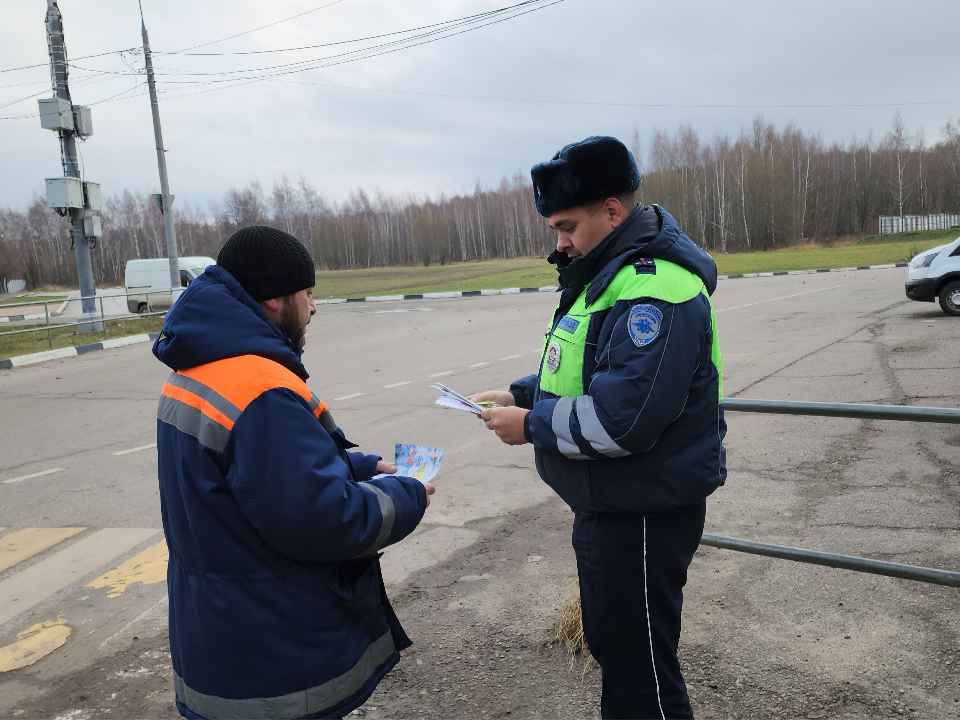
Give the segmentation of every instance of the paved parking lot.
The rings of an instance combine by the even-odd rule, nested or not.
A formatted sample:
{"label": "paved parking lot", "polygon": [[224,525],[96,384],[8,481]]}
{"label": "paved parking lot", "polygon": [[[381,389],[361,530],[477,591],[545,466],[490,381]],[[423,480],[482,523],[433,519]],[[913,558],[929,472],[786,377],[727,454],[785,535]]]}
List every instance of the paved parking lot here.
{"label": "paved parking lot", "polygon": [[[471,416],[433,407],[436,379],[462,392],[501,387],[536,368],[542,336],[555,300],[548,294],[324,306],[309,328],[305,361],[313,390],[325,400],[350,439],[367,451],[392,456],[394,442],[426,444],[447,449],[433,504],[415,538],[386,552],[385,575],[416,646],[363,712],[380,718],[434,713],[467,717],[482,712],[545,717],[596,711],[596,684],[548,653],[530,653],[526,663],[557,668],[533,693],[518,677],[512,693],[493,695],[479,679],[459,679],[450,668],[467,662],[438,649],[462,643],[467,626],[478,648],[490,637],[528,649],[548,630],[555,607],[572,598],[573,560],[568,548],[569,515],[536,476],[530,448],[505,448]],[[0,372],[0,649],[0,670],[23,663],[23,652],[35,663],[0,673],[0,717],[170,715],[169,659],[164,655],[164,555],[156,484],[155,418],[157,398],[167,372],[143,344]],[[960,645],[958,591],[702,548],[690,570],[682,651],[695,708],[701,717],[958,716]],[[960,427],[730,413],[728,417],[728,485],[710,499],[707,524],[711,532],[952,569],[960,552]],[[728,397],[958,406],[960,391],[960,324],[934,305],[905,301],[902,269],[722,281],[715,296]],[[403,690],[435,661],[423,693]],[[544,522],[542,537],[503,533]],[[505,607],[503,597],[530,597],[529,603]],[[490,581],[457,583],[486,572]],[[501,675],[492,673],[489,686],[503,688]],[[449,586],[426,580],[450,575]]]}

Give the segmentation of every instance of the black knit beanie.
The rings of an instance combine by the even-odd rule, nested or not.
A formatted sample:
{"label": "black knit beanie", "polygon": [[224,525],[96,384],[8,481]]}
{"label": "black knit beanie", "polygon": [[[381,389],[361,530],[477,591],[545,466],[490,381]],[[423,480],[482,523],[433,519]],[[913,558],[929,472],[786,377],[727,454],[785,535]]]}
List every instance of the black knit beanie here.
{"label": "black knit beanie", "polygon": [[315,270],[312,258],[299,239],[283,231],[272,227],[256,225],[242,228],[234,233],[221,248],[217,257],[217,265],[228,271],[257,302],[293,294],[315,285]]}

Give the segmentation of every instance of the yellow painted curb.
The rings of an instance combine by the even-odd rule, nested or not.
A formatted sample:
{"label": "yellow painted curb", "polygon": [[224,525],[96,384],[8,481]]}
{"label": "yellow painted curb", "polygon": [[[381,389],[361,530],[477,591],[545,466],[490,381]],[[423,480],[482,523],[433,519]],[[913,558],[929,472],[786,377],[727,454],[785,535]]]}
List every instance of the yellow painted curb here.
{"label": "yellow painted curb", "polygon": [[110,587],[108,598],[115,598],[121,596],[134,583],[151,584],[165,581],[168,561],[168,553],[165,541],[161,541],[145,550],[87,585],[87,587],[97,588]]}
{"label": "yellow painted curb", "polygon": [[31,665],[65,644],[72,630],[66,623],[66,619],[59,619],[34,625],[18,634],[17,641],[7,646],[0,648],[0,672],[7,672]]}

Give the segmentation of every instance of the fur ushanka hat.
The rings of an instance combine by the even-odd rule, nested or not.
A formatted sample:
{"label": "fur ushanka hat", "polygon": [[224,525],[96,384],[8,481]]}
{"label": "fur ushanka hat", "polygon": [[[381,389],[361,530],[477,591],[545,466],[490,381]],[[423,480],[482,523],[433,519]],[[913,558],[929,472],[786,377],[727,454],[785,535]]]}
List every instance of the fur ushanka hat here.
{"label": "fur ushanka hat", "polygon": [[623,143],[613,137],[593,136],[582,141],[565,146],[549,161],[535,165],[531,170],[536,209],[545,218],[555,212],[587,204],[602,198],[613,197],[626,192],[635,192],[641,186],[641,176],[633,156]]}

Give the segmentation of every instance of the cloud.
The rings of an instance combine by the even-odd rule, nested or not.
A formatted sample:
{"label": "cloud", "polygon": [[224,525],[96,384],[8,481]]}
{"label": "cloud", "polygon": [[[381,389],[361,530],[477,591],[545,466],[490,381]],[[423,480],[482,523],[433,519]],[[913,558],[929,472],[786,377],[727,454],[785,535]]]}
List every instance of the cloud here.
{"label": "cloud", "polygon": [[[567,0],[544,10],[449,39],[374,58],[232,88],[172,86],[171,81],[191,78],[161,74],[161,111],[172,189],[180,201],[202,206],[228,189],[257,179],[267,185],[282,175],[305,176],[326,196],[342,200],[355,187],[421,195],[467,191],[543,160],[564,144],[591,134],[613,134],[627,140],[635,128],[648,140],[656,127],[671,130],[688,121],[706,139],[721,132],[736,135],[758,113],[780,125],[791,122],[832,142],[887,132],[895,106],[783,108],[776,105],[831,105],[960,100],[960,83],[955,74],[953,29],[960,19],[957,2],[914,2],[909,13],[890,0],[789,4],[752,1],[657,3],[634,0]],[[412,4],[379,0],[344,0],[334,6],[202,50],[249,51],[337,41],[427,24],[501,7],[509,0],[422,0]],[[143,94],[93,106],[95,135],[81,146],[87,179],[100,181],[107,195],[127,188],[155,192],[158,182],[149,101]],[[237,33],[318,7],[323,0],[299,0],[295,2],[148,0],[143,5],[154,51],[174,51]],[[43,178],[61,175],[57,137],[29,119],[0,121],[0,204],[22,205],[43,188]],[[44,89],[49,81],[41,6],[13,3],[0,30],[0,69],[38,63],[42,67],[0,75],[0,105]],[[61,0],[70,58],[140,45],[140,22],[135,3],[107,0],[94,4]],[[158,72],[214,72],[267,66],[339,52],[330,48],[309,52],[217,57],[156,56]],[[74,70],[74,103],[91,103],[131,88],[143,78],[121,74],[81,81],[89,72]],[[945,121],[960,114],[960,103],[901,107],[909,128],[935,138]],[[76,62],[79,67],[124,73],[137,62],[114,55]],[[744,108],[634,107],[564,104],[577,102],[671,105],[752,105]],[[36,112],[35,99],[0,109],[0,117]],[[545,101],[514,102],[490,98]]]}

